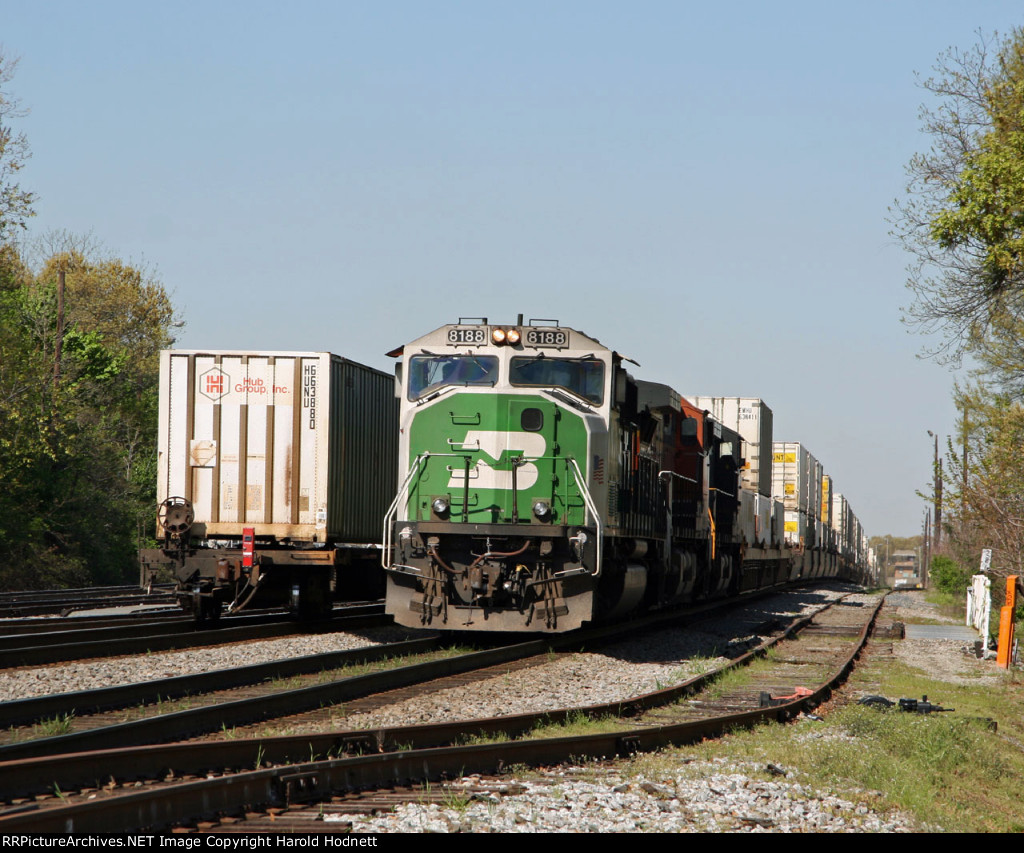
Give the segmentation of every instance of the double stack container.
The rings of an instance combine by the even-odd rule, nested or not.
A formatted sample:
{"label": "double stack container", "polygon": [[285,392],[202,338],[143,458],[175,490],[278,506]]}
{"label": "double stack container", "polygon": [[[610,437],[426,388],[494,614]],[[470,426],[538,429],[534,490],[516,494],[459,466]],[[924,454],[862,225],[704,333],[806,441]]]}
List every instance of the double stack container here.
{"label": "double stack container", "polygon": [[714,419],[738,433],[744,441],[743,454],[745,462],[742,474],[742,482],[746,488],[767,497],[772,496],[772,469],[773,421],[772,411],[760,398],[697,396],[687,396],[687,400],[710,413]]}

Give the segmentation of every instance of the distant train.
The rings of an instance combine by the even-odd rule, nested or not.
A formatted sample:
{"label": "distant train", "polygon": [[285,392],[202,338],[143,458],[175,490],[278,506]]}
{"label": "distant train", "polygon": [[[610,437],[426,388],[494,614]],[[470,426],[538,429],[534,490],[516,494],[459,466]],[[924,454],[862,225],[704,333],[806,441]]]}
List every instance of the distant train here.
{"label": "distant train", "polygon": [[326,616],[336,598],[354,600],[379,597],[384,592],[379,551],[380,522],[392,497],[397,476],[398,412],[393,376],[328,353],[167,350],[161,354],[157,488],[160,505],[157,526],[158,546],[140,551],[141,582],[144,586],[156,579],[174,579],[180,604],[201,622],[213,621],[227,608],[286,606],[305,618]]}
{"label": "distant train", "polygon": [[624,367],[628,359],[581,332],[548,320],[524,323],[521,315],[513,325],[461,319],[397,349],[396,389],[400,397],[399,488],[383,522],[383,566],[387,574],[387,611],[402,625],[467,631],[564,632],[595,622],[697,599],[731,596],[801,578],[840,577],[862,582],[873,581],[874,562],[863,531],[848,503],[804,445],[773,441],[770,409],[758,399],[685,397],[666,385],[634,379]]}

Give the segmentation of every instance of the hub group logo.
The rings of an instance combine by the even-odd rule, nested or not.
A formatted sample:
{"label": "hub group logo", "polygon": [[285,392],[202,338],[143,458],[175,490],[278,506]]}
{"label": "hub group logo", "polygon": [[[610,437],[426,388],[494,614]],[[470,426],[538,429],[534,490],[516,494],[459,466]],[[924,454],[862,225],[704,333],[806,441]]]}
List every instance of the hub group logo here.
{"label": "hub group logo", "polygon": [[218,401],[228,392],[230,385],[230,376],[218,368],[213,368],[199,375],[199,389],[200,393],[214,401]]}

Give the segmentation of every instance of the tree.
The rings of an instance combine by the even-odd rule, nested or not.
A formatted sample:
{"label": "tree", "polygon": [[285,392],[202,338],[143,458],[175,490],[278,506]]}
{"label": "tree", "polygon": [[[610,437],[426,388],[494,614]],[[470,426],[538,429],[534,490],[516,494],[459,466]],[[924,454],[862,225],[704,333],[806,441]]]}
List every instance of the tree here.
{"label": "tree", "polygon": [[993,550],[992,573],[997,576],[1024,573],[1024,468],[1021,464],[1021,452],[1024,447],[1024,405],[1005,394],[998,393],[976,378],[973,383],[956,389],[955,398],[968,420],[966,458],[951,443],[945,459],[950,472],[947,506],[950,521],[945,527],[953,554],[962,565],[977,565],[981,550],[987,548]]}
{"label": "tree", "polygon": [[905,319],[925,332],[940,334],[942,341],[930,354],[958,358],[965,350],[982,351],[1024,320],[1024,28],[1017,28],[1002,42],[984,38],[967,53],[952,49],[940,58],[935,75],[921,85],[940,100],[936,108],[922,107],[922,129],[933,139],[929,153],[914,155],[907,167],[906,199],[896,201],[891,212],[892,233],[912,255],[907,284],[915,301],[905,310]]}
{"label": "tree", "polygon": [[[173,343],[174,311],[161,284],[149,274],[117,258],[90,257],[76,253],[48,257],[39,274],[25,281],[16,263],[8,278],[20,283],[0,293],[0,479],[6,487],[0,491],[0,580],[7,588],[121,582],[134,575],[137,522],[154,516],[158,350]],[[57,321],[57,271],[65,271],[65,324],[62,332]],[[59,371],[54,370],[57,335],[63,338]]]}
{"label": "tree", "polygon": [[7,89],[7,85],[14,75],[19,60],[7,58],[0,46],[0,245],[9,243],[17,229],[25,229],[27,219],[33,215],[34,194],[23,190],[15,180],[15,176],[23,167],[30,154],[25,134],[12,130],[8,122],[25,114],[18,99],[12,96]]}

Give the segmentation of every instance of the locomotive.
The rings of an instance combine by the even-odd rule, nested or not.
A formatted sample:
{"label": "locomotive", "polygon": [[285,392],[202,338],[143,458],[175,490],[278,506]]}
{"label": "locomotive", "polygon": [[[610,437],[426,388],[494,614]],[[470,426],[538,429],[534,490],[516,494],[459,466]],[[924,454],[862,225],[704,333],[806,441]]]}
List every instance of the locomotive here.
{"label": "locomotive", "polygon": [[[730,596],[806,577],[842,576],[860,580],[868,560],[858,526],[856,548],[846,533],[851,516],[842,496],[814,492],[818,506],[798,506],[771,497],[772,486],[752,482],[744,448],[752,441],[667,385],[635,379],[625,368],[632,361],[590,336],[552,320],[524,321],[521,314],[514,324],[490,324],[486,318],[460,318],[388,354],[396,358],[396,395],[400,397],[399,488],[384,520],[382,561],[387,577],[386,611],[404,626],[503,632],[560,632],[696,599]],[[843,501],[842,525],[821,518],[835,497]],[[776,457],[770,437],[760,452],[762,472],[768,472]],[[814,478],[805,463],[799,473],[805,482]],[[760,483],[771,483],[772,475],[759,472]]]}

